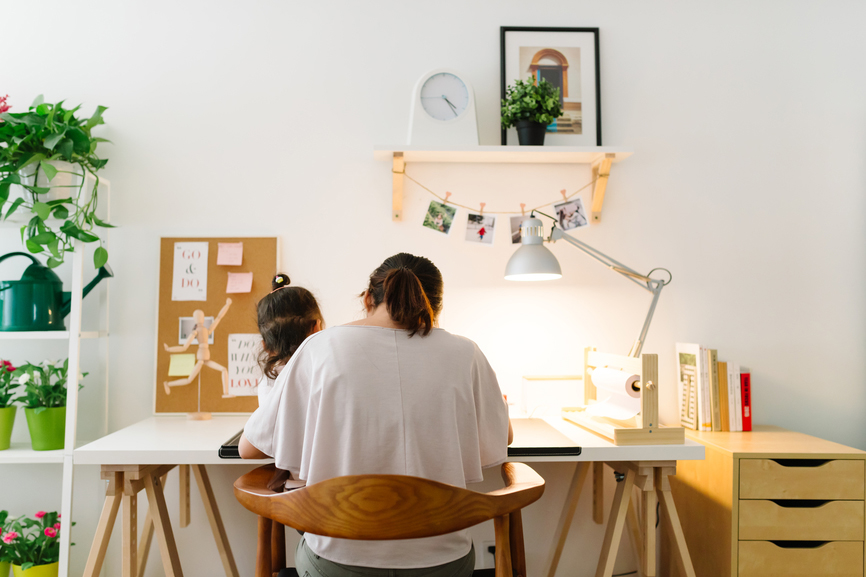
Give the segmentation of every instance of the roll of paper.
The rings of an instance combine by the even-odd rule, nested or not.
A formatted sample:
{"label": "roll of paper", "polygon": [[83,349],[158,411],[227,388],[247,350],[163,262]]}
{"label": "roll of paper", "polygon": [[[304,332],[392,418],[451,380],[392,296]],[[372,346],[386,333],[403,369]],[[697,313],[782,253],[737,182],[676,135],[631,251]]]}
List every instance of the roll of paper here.
{"label": "roll of paper", "polygon": [[637,415],[641,409],[640,392],[638,388],[641,376],[623,371],[604,367],[593,370],[590,377],[597,390],[597,403],[586,408],[586,413],[595,416],[601,416],[619,420],[627,420]]}

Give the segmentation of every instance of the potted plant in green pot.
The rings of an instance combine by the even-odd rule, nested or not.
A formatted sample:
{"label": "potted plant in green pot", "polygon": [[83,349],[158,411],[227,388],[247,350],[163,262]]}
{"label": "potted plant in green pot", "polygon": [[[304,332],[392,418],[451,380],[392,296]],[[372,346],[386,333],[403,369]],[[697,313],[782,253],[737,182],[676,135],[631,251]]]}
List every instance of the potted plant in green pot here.
{"label": "potted plant in green pot", "polygon": [[[97,155],[97,145],[108,140],[92,136],[92,128],[104,123],[101,115],[107,108],[99,105],[89,118],[79,118],[75,115],[81,106],[67,109],[62,102],[54,104],[44,103],[41,94],[25,113],[0,112],[0,217],[6,221],[16,214],[25,216],[21,237],[30,253],[49,253],[48,266],[55,267],[62,263],[66,253],[73,250],[75,239],[90,243],[100,241],[94,227],[111,227],[97,216],[99,178],[97,174],[109,161]],[[107,262],[108,252],[101,245],[94,253],[94,265],[98,269]],[[86,175],[92,176],[93,186],[85,190]]]}
{"label": "potted plant in green pot", "polygon": [[516,80],[512,86],[506,88],[506,98],[502,100],[501,121],[503,129],[507,129],[513,126],[517,129],[519,145],[543,145],[547,126],[562,114],[562,106],[560,102],[560,91],[546,80],[542,79],[536,83],[534,77],[526,80]]}
{"label": "potted plant in green pot", "polygon": [[14,577],[58,577],[60,548],[59,537],[61,527],[59,513],[39,511],[31,518],[23,516],[12,520],[5,528],[2,538],[5,558],[11,563]]}
{"label": "potted plant in green pot", "polygon": [[[8,360],[0,360],[0,450],[5,450],[10,447],[11,435],[16,413],[17,407],[12,404],[13,398],[12,390],[19,386],[14,379],[14,373],[16,369]],[[6,577],[1,570],[0,571],[0,577]],[[4,522],[0,519],[0,528]]]}
{"label": "potted plant in green pot", "polygon": [[[3,539],[4,534],[6,530],[5,526],[8,518],[8,511],[0,510],[0,577],[8,577],[10,569],[10,562],[11,554]],[[2,105],[2,99],[0,99],[0,105]]]}
{"label": "potted plant in green pot", "polygon": [[[24,394],[17,399],[25,404],[25,412],[33,450],[55,450],[64,448],[66,412],[66,398],[68,363],[68,359],[54,363],[46,361],[39,365],[27,363],[18,367],[15,372],[18,384],[24,386]],[[87,373],[81,375],[82,379]]]}

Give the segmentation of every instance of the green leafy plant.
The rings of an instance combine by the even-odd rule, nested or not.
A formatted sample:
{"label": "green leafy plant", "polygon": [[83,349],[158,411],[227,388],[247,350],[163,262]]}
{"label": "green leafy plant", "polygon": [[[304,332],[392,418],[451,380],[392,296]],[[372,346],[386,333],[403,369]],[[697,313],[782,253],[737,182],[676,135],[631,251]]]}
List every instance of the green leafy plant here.
{"label": "green leafy plant", "polygon": [[33,518],[22,516],[1,524],[2,530],[0,556],[0,560],[8,562],[21,567],[23,571],[35,566],[52,564],[59,561],[60,547],[61,516],[56,512],[38,511]]}
{"label": "green leafy plant", "polygon": [[560,89],[556,88],[545,79],[541,79],[537,84],[532,78],[525,80],[515,80],[514,85],[506,88],[506,98],[502,100],[501,121],[503,129],[515,126],[518,121],[526,120],[548,125],[561,115],[563,110],[559,99]]}
{"label": "green leafy plant", "polygon": [[[25,404],[26,408],[35,409],[37,414],[43,411],[47,408],[62,407],[66,406],[66,394],[68,375],[68,358],[61,362],[55,362],[45,361],[40,364],[27,363],[19,366],[13,374],[18,384],[24,386],[24,395],[15,399]],[[89,373],[82,373],[81,378],[85,377]]]}
{"label": "green leafy plant", "polygon": [[[8,360],[0,360],[0,408],[5,408],[10,406],[13,395],[11,391],[19,386],[14,379],[14,373],[16,369]],[[2,521],[0,521],[0,526],[2,526]],[[0,514],[4,513],[0,510]]]}
{"label": "green leafy plant", "polygon": [[[8,563],[10,554],[2,538],[5,532],[5,527],[8,516],[8,511],[4,510],[0,510],[0,563]],[[0,99],[0,104],[2,104],[2,99]]]}
{"label": "green leafy plant", "polygon": [[[49,252],[47,266],[54,268],[62,263],[67,252],[73,250],[75,239],[88,243],[100,241],[93,227],[112,227],[97,217],[99,172],[109,161],[97,155],[97,145],[108,140],[91,135],[93,128],[104,123],[102,115],[107,108],[99,105],[90,117],[82,119],[75,116],[81,105],[67,110],[62,101],[55,104],[45,103],[40,94],[25,113],[0,112],[0,213],[3,219],[8,219],[19,209],[29,211],[33,216],[21,229],[22,240],[31,253]],[[52,187],[37,186],[37,176],[41,169],[50,184],[59,171],[51,161],[66,161],[77,167],[73,173],[79,176],[80,183],[69,199],[43,200]],[[101,246],[94,251],[94,267],[99,268],[107,262],[108,252]],[[20,185],[27,194],[8,203],[12,185]],[[94,183],[89,195],[83,193],[86,174],[92,175]],[[29,167],[33,168],[33,182],[28,182],[22,176]]]}

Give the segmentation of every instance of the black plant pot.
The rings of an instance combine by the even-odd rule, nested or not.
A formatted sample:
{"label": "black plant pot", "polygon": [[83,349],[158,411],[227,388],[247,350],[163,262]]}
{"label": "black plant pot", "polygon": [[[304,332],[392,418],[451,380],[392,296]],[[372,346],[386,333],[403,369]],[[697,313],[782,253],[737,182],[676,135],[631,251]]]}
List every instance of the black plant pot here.
{"label": "black plant pot", "polygon": [[519,145],[543,145],[546,131],[547,125],[538,122],[526,120],[522,120],[517,122],[515,126],[517,130]]}

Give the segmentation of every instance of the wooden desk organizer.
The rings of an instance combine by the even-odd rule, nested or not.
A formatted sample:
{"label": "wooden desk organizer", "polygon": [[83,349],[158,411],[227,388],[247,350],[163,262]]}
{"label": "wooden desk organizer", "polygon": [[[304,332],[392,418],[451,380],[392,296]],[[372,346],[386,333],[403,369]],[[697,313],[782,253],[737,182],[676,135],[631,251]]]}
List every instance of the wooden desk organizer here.
{"label": "wooden desk organizer", "polygon": [[[587,347],[584,352],[584,407],[566,407],[562,409],[562,417],[592,432],[610,440],[616,445],[655,445],[684,444],[685,436],[683,427],[664,427],[659,424],[658,407],[658,354],[644,354],[639,358],[597,352],[594,347]],[[591,379],[591,372],[598,367],[616,368],[630,374],[640,375],[641,403],[641,412],[636,417],[624,421],[620,421],[605,417],[586,415],[585,407],[597,401],[597,390]]]}

